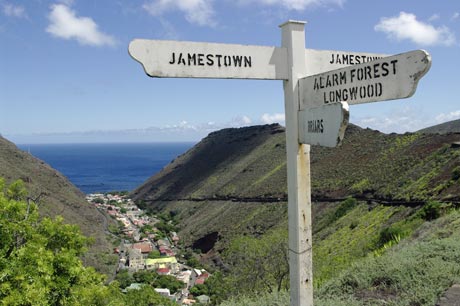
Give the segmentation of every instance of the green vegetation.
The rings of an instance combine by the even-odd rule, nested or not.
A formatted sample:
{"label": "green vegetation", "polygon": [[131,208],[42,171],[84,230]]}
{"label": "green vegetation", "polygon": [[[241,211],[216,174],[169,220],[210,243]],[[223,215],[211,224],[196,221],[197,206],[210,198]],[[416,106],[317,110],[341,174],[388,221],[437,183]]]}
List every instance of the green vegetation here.
{"label": "green vegetation", "polygon": [[287,230],[277,230],[266,234],[260,238],[255,238],[247,236],[242,236],[233,240],[228,249],[224,258],[231,266],[232,272],[230,276],[232,287],[235,292],[267,292],[280,291],[283,289],[287,289],[289,281],[289,266],[287,238]]}
{"label": "green vegetation", "polygon": [[[378,279],[368,287],[358,287],[349,295],[329,295],[325,288],[355,267],[383,262],[401,250],[407,248],[413,240],[419,239],[424,228],[448,217],[456,208],[447,201],[457,201],[460,190],[460,150],[451,143],[459,141],[458,135],[396,134],[385,135],[380,132],[349,125],[342,146],[332,149],[312,146],[311,158],[313,217],[314,284],[318,295],[318,305],[379,305],[378,297],[391,305],[396,305],[398,290],[385,281],[386,275],[382,274],[381,286]],[[219,286],[197,286],[196,293],[214,294],[221,287],[227,288],[220,297],[238,295],[242,305],[287,305],[287,285],[276,269],[284,267],[280,262],[287,253],[286,245],[277,252],[278,244],[268,242],[276,234],[285,233],[287,227],[285,137],[281,127],[273,126],[228,129],[211,134],[191,150],[177,159],[133,194],[135,200],[144,202],[145,206],[160,213],[177,210],[176,220],[180,220],[180,234],[185,247],[191,247],[212,232],[218,233],[218,241],[205,241],[213,250],[200,256],[204,264],[212,264],[218,256],[231,271],[223,275]],[[439,233],[443,239],[452,234],[450,229]],[[414,299],[400,305],[420,305]],[[270,302],[260,297],[269,292]],[[276,259],[270,258],[271,253],[279,254]],[[234,305],[231,299],[227,305]]]}
{"label": "green vegetation", "polygon": [[39,218],[37,204],[26,198],[27,192],[22,181],[15,181],[5,191],[5,181],[0,177],[0,299],[3,305],[147,305],[154,303],[165,305],[175,305],[151,290],[131,292],[126,295],[121,293],[116,282],[110,285],[105,285],[105,276],[96,272],[93,268],[84,266],[79,257],[83,255],[91,240],[82,235],[77,226],[63,223],[63,217],[57,217],[53,219],[47,217]]}
{"label": "green vegetation", "polygon": [[116,279],[121,289],[127,288],[130,284],[134,283],[138,283],[146,285],[153,288],[165,288],[169,289],[172,294],[179,291],[184,287],[184,283],[177,280],[174,276],[166,275],[160,275],[153,271],[142,270],[132,273],[127,270],[123,270],[117,273]]}
{"label": "green vegetation", "polygon": [[460,179],[460,167],[457,167],[453,169],[452,172],[452,177],[451,175],[452,180],[457,181]]}
{"label": "green vegetation", "polygon": [[442,210],[443,205],[439,202],[435,201],[429,201],[429,202],[425,204],[419,212],[420,216],[425,220],[430,221],[438,218],[441,216]]}
{"label": "green vegetation", "polygon": [[[324,306],[334,305],[351,306],[381,305],[404,306],[433,306],[438,300],[440,295],[453,284],[460,282],[460,263],[459,259],[460,249],[460,212],[455,210],[446,215],[435,220],[427,222],[418,229],[416,237],[411,237],[394,244],[376,257],[370,254],[342,270],[337,276],[326,281],[315,288],[315,305]],[[286,290],[281,292],[265,293],[255,295],[245,294],[229,299],[220,305],[224,306],[234,306],[289,305],[289,294]],[[400,232],[396,230],[381,231],[383,237],[391,236]],[[394,241],[389,238],[383,238],[385,240]]]}

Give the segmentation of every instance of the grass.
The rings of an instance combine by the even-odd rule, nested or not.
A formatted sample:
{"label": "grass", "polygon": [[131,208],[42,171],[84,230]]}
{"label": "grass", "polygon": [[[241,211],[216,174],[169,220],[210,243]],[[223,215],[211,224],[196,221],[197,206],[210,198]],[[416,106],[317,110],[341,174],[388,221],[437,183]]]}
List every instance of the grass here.
{"label": "grass", "polygon": [[318,233],[314,238],[314,264],[315,286],[319,286],[326,281],[334,277],[341,271],[357,260],[362,258],[375,249],[378,240],[382,225],[386,223],[396,210],[396,208],[392,207],[379,206],[369,211],[366,204],[361,203],[337,221]]}
{"label": "grass", "polygon": [[[411,306],[434,306],[441,294],[453,284],[460,282],[460,212],[454,211],[449,214],[434,221],[426,222],[411,236],[377,257],[371,255],[367,256],[345,268],[339,275],[323,283],[319,288],[315,288],[315,306],[366,306],[370,305]],[[270,294],[256,294],[252,296],[242,296],[222,303],[223,306],[258,306],[266,305],[270,306],[289,305],[289,292],[284,292]]]}

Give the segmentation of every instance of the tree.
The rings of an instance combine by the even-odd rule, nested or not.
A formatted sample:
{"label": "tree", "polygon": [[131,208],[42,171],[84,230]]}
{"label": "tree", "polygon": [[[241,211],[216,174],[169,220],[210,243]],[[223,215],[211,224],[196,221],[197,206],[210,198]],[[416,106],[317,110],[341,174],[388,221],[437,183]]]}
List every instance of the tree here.
{"label": "tree", "polygon": [[246,236],[241,236],[233,241],[225,255],[227,261],[231,264],[232,268],[231,275],[233,286],[238,292],[247,292],[280,291],[287,288],[289,283],[288,277],[289,273],[288,244],[287,230],[281,229],[268,233],[261,238],[257,238]]}
{"label": "tree", "polygon": [[154,282],[159,276],[156,272],[152,271],[142,270],[139,271],[134,273],[133,275],[134,279],[137,283],[141,283],[150,285],[154,283]]}
{"label": "tree", "polygon": [[39,218],[36,203],[24,201],[25,194],[23,182],[15,181],[4,193],[4,180],[0,178],[0,300],[3,305],[109,305],[119,306],[126,305],[174,305],[152,290],[145,292],[134,292],[124,296],[118,288],[118,282],[114,282],[110,286],[105,285],[105,276],[96,272],[93,267],[84,267],[79,257],[84,253],[90,240],[82,235],[78,227],[74,225],[64,224],[62,217],[50,218]]}
{"label": "tree", "polygon": [[132,274],[127,270],[122,270],[118,272],[115,279],[116,279],[119,285],[119,287],[123,289],[127,287],[131,284],[135,282],[135,280]]}
{"label": "tree", "polygon": [[99,197],[97,199],[96,197],[93,201],[94,203],[103,204],[104,204],[104,199],[103,199]]}
{"label": "tree", "polygon": [[148,254],[148,258],[151,259],[156,259],[161,257],[161,255],[159,251],[158,250],[154,250],[152,251]]}
{"label": "tree", "polygon": [[184,287],[184,283],[178,280],[173,276],[167,275],[159,275],[157,279],[152,283],[152,286],[156,288],[165,288],[169,289],[171,293],[174,293],[178,291]]}
{"label": "tree", "polygon": [[7,196],[9,199],[13,199],[17,201],[23,200],[25,199],[27,195],[27,191],[22,180],[17,180],[10,185],[7,191]]}
{"label": "tree", "polygon": [[105,277],[95,272],[93,268],[84,267],[79,257],[85,251],[89,240],[81,234],[76,226],[64,224],[61,216],[54,219],[47,218],[39,219],[36,203],[26,203],[23,199],[26,194],[21,181],[16,181],[10,185],[6,193],[0,192],[0,272],[2,279],[0,286],[0,298],[5,304],[34,305],[57,305],[74,302],[103,290],[108,290],[104,286]]}
{"label": "tree", "polygon": [[145,285],[139,290],[128,290],[125,300],[126,306],[136,306],[143,305],[148,306],[152,305],[171,306],[176,306],[179,305],[173,302],[168,299],[161,296],[157,292],[156,293],[152,287]]}

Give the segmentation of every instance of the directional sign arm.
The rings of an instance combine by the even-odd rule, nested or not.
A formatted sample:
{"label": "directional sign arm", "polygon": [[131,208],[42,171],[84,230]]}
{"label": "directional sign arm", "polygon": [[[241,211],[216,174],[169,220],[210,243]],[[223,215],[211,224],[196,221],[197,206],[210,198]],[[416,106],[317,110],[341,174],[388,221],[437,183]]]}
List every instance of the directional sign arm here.
{"label": "directional sign arm", "polygon": [[345,131],[349,121],[349,105],[345,102],[341,102],[318,107],[310,108],[299,111],[299,141],[300,143],[330,147],[335,147],[340,144],[344,137]]}
{"label": "directional sign arm", "polygon": [[416,89],[419,80],[424,76],[431,66],[431,57],[425,50],[417,50],[372,61],[362,64],[347,67],[318,74],[304,78],[299,81],[301,96],[301,109],[344,101],[350,104],[357,104],[405,98],[412,96]]}
{"label": "directional sign arm", "polygon": [[263,79],[284,80],[288,79],[287,58],[287,52],[286,48],[213,43],[135,39],[129,45],[129,54],[142,65],[147,75],[154,77],[209,78],[236,79]]}

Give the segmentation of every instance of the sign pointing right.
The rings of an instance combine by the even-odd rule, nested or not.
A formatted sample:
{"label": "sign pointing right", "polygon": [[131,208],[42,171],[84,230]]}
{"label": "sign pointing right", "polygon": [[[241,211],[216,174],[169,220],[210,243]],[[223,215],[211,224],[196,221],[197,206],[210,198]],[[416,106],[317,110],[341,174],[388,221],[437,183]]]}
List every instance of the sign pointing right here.
{"label": "sign pointing right", "polygon": [[349,104],[355,104],[405,98],[412,96],[415,91],[419,80],[424,76],[431,66],[431,57],[425,50],[417,50],[397,55],[391,56],[365,63],[326,72],[307,77],[299,80],[299,86],[301,101],[301,109],[333,103],[342,102],[346,102]]}

